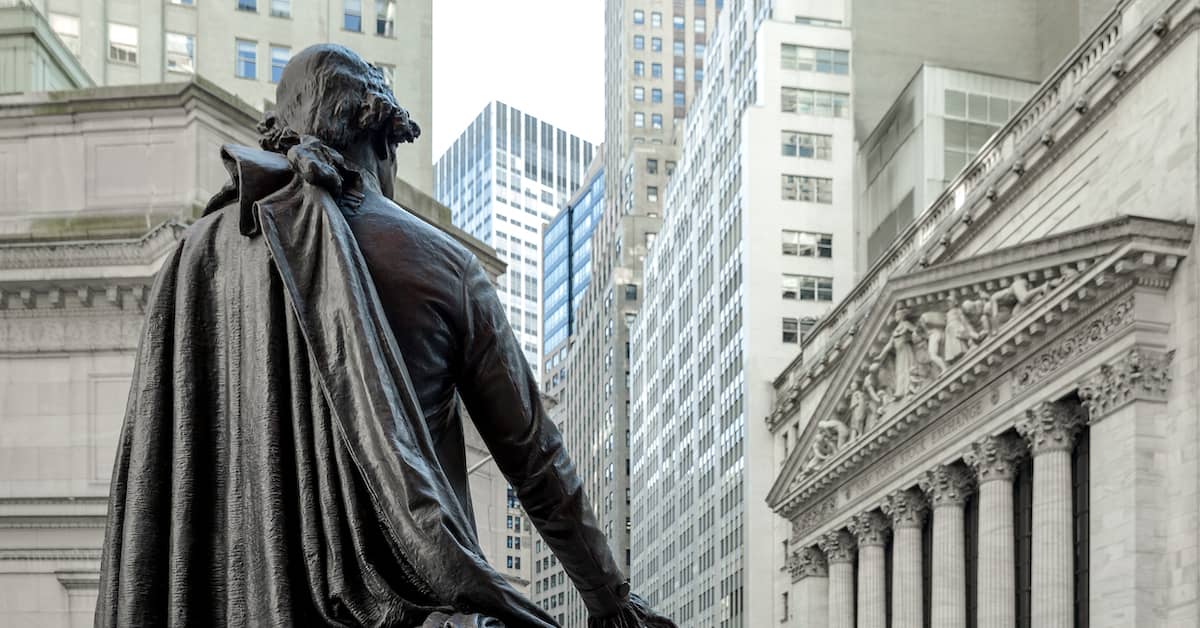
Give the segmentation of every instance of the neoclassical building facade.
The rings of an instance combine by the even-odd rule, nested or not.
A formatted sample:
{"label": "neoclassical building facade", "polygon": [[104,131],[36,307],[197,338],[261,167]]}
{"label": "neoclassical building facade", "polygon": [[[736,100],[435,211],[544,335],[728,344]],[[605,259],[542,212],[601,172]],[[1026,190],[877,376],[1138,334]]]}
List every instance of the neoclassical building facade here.
{"label": "neoclassical building facade", "polygon": [[914,222],[831,313],[819,322],[797,360],[775,381],[776,403],[766,423],[774,436],[779,472],[766,501],[786,522],[778,590],[785,625],[808,628],[1198,626],[1200,621],[1200,278],[1196,257],[1200,4],[1194,0],[1121,1],[927,211]]}

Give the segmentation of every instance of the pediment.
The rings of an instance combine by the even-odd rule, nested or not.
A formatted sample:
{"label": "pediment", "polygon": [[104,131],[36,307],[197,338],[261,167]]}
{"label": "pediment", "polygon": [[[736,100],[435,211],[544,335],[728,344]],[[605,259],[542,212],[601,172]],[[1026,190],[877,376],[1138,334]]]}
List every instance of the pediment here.
{"label": "pediment", "polygon": [[[807,420],[797,447],[791,452],[768,496],[768,504],[787,515],[839,473],[872,458],[908,425],[937,416],[940,409],[974,389],[979,382],[995,378],[1040,337],[1053,333],[1088,303],[1108,299],[1137,282],[1168,285],[1174,267],[1187,250],[1193,226],[1143,218],[1128,217],[889,279],[855,330],[836,345],[840,359],[831,369],[829,382]],[[801,391],[799,381],[777,401],[776,415],[794,414]]]}

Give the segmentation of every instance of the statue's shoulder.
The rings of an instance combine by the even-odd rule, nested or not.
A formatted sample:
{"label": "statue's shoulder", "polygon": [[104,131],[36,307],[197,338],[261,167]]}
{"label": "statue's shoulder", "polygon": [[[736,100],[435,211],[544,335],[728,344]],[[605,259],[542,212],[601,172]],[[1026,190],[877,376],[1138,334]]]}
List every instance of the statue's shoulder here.
{"label": "statue's shoulder", "polygon": [[444,231],[408,209],[383,196],[367,197],[357,211],[347,214],[347,219],[363,251],[387,251],[387,256],[399,264],[415,264],[428,269],[435,268],[445,269],[460,277],[465,274],[474,255],[466,246]]}

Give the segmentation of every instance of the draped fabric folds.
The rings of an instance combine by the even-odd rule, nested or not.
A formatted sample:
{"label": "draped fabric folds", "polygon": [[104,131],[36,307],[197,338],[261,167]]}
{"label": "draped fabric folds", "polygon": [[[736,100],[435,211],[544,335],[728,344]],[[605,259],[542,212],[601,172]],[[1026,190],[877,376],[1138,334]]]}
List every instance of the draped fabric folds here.
{"label": "draped fabric folds", "polygon": [[189,230],[161,270],[146,306],[147,316],[113,473],[96,626],[554,626],[554,620],[513,589],[484,560],[471,521],[439,464],[403,360],[358,247],[341,211],[360,197],[361,178],[333,152],[308,138],[287,156],[226,145],[221,154],[233,179]]}

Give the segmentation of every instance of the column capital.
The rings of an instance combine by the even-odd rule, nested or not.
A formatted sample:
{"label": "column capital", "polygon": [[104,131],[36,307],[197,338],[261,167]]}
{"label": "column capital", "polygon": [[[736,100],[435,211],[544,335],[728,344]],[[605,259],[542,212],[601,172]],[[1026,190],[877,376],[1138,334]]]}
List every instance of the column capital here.
{"label": "column capital", "polygon": [[819,538],[818,543],[829,564],[853,562],[855,554],[855,544],[854,537],[844,529],[837,529],[825,533]]}
{"label": "column capital", "polygon": [[1035,457],[1047,452],[1056,451],[1070,451],[1075,437],[1081,428],[1083,421],[1080,413],[1073,408],[1062,403],[1054,402],[1042,402],[1027,411],[1025,417],[1016,424],[1017,431],[1027,442],[1032,453]]}
{"label": "column capital", "polygon": [[1079,384],[1078,390],[1083,406],[1087,409],[1089,424],[1098,423],[1126,404],[1138,400],[1165,401],[1171,379],[1170,367],[1174,351],[1163,354],[1155,354],[1139,347],[1135,347],[1111,362],[1100,367],[1099,371],[1086,378]]}
{"label": "column capital", "polygon": [[973,490],[973,483],[969,472],[964,466],[948,464],[949,465],[939,465],[927,471],[919,480],[919,484],[922,490],[928,498],[931,506],[935,508],[946,505],[962,506]]}
{"label": "column capital", "polygon": [[916,489],[903,489],[890,493],[881,507],[882,511],[890,517],[895,528],[923,527],[929,508],[929,504],[922,492]]}
{"label": "column capital", "polygon": [[787,562],[787,566],[793,583],[808,577],[828,577],[828,568],[826,557],[818,547],[814,546],[799,548],[789,556]]}
{"label": "column capital", "polygon": [[850,531],[855,537],[859,546],[881,546],[885,545],[890,527],[888,518],[876,510],[856,514],[852,519],[848,527]]}
{"label": "column capital", "polygon": [[995,480],[1011,480],[1015,475],[1018,463],[1025,453],[1026,448],[1019,438],[1011,435],[994,436],[990,435],[972,444],[971,449],[964,454],[964,461],[975,473],[980,484]]}

